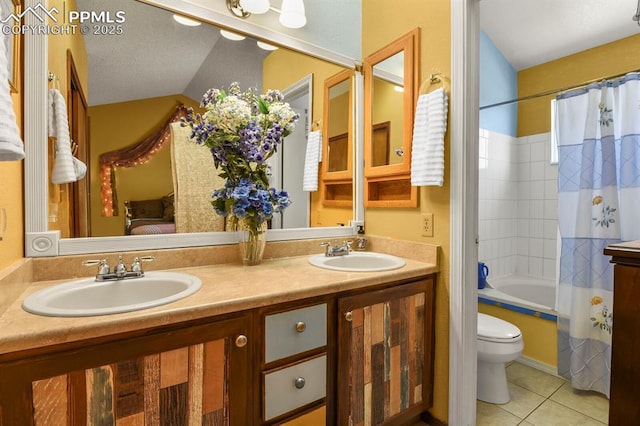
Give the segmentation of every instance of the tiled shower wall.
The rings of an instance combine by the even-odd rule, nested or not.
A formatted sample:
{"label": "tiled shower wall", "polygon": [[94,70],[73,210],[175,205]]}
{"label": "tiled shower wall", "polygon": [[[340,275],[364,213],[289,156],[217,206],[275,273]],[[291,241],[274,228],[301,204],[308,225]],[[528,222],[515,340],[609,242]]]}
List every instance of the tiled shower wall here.
{"label": "tiled shower wall", "polygon": [[556,269],[557,197],[557,165],[550,165],[550,133],[517,138],[485,130],[480,130],[479,163],[479,259],[489,266],[491,277],[513,274],[554,278]]}

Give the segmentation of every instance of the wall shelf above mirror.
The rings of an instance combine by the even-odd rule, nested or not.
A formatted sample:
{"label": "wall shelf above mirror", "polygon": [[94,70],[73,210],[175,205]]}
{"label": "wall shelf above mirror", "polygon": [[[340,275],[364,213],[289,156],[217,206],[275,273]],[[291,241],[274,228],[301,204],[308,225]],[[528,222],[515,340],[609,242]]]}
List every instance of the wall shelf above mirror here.
{"label": "wall shelf above mirror", "polygon": [[419,75],[420,30],[416,29],[385,46],[365,58],[363,68],[365,84],[364,97],[364,143],[365,207],[417,207],[417,189],[410,184],[411,149],[415,103],[419,86]]}
{"label": "wall shelf above mirror", "polygon": [[[135,44],[140,48],[155,52],[154,62],[145,66],[161,79],[153,85],[167,91],[133,99],[96,101],[99,91],[94,87],[95,76],[88,77],[98,60],[95,46],[78,34],[82,41],[32,35],[25,37],[25,65],[30,71],[25,77],[25,142],[31,153],[25,161],[25,251],[27,256],[39,256],[225,244],[232,242],[228,233],[195,231],[181,234],[125,236],[124,202],[128,200],[160,199],[173,192],[171,170],[164,172],[157,168],[154,173],[133,170],[147,165],[116,169],[119,215],[104,217],[100,194],[100,171],[96,160],[103,153],[134,145],[162,125],[178,103],[197,108],[204,90],[211,87],[222,88],[239,79],[242,89],[256,87],[259,92],[272,88],[285,92],[285,99],[305,117],[296,126],[302,133],[294,151],[277,150],[293,164],[303,164],[306,136],[314,120],[321,119],[323,112],[323,80],[337,73],[354,68],[359,59],[312,44],[313,37],[306,39],[305,29],[279,31],[230,16],[222,1],[222,9],[203,1],[117,0],[108,3],[94,0],[77,0],[78,8],[85,10],[125,10],[127,32],[148,32],[151,38],[158,27],[175,39],[181,31],[207,31],[208,37],[190,37],[201,52],[200,64],[191,66],[196,74],[213,74],[204,67],[217,61],[210,59],[215,44],[227,53],[243,56],[244,60],[258,56],[260,65],[246,65],[225,70],[221,66],[227,61],[218,59],[219,72],[227,79],[196,83],[193,77],[178,90],[169,89],[181,84],[165,75],[174,63],[182,63],[173,44],[146,41],[140,33]],[[68,199],[65,213],[59,199],[72,191],[71,185],[54,185],[49,182],[50,154],[47,148],[47,80],[38,78],[52,70],[60,79],[60,90],[66,99],[71,86],[67,74],[67,50],[72,52],[80,83],[88,100],[89,130],[88,163],[91,200],[89,212],[85,213],[89,231],[77,233],[72,223],[73,199]],[[340,225],[364,219],[356,216],[355,208],[328,209],[315,216],[311,213],[323,208],[320,190],[312,193],[300,191],[293,202],[305,207],[300,221],[287,220],[286,215],[268,233],[268,240],[331,237],[349,235],[354,230]],[[136,18],[164,15],[171,17],[174,12],[200,20],[203,25],[189,29],[171,20],[164,25],[135,22]],[[124,85],[122,81],[132,81],[134,70],[129,66],[127,71],[112,69],[114,89],[105,91],[105,95],[114,95],[119,87],[130,87],[129,94],[140,89],[141,84]],[[126,51],[130,56],[111,61],[126,66],[140,59],[125,40],[104,36],[115,42],[110,51]],[[297,181],[295,177],[282,177],[292,168],[282,159],[272,183],[288,191],[286,180]],[[281,48],[259,55],[251,54],[247,42],[264,41]],[[147,163],[164,161],[171,168],[171,148],[164,148]],[[244,43],[221,38],[219,29],[230,30],[247,37]],[[150,181],[164,182],[165,187],[151,190],[145,186]],[[72,49],[79,44],[87,45],[84,57]],[[106,137],[99,135],[97,124],[112,131]],[[25,7],[37,5],[35,0],[25,0]],[[362,179],[355,177],[353,185],[362,186]],[[108,123],[108,117],[128,126]],[[307,10],[308,19],[314,19],[312,10]],[[116,107],[121,104],[127,106],[127,111]],[[127,132],[126,128],[135,129],[135,134]],[[363,143],[352,138],[349,143]],[[162,56],[166,52],[174,57]]]}

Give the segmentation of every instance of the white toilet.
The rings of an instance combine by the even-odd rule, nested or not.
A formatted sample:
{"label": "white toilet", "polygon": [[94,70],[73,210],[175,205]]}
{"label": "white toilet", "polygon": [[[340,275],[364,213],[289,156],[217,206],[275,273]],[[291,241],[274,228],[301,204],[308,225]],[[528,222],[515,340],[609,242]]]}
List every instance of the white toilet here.
{"label": "white toilet", "polygon": [[505,363],[515,360],[521,354],[524,347],[520,329],[511,323],[489,315],[478,313],[477,340],[478,363],[477,368],[477,399],[483,401],[496,404],[504,404],[510,401],[505,368]]}

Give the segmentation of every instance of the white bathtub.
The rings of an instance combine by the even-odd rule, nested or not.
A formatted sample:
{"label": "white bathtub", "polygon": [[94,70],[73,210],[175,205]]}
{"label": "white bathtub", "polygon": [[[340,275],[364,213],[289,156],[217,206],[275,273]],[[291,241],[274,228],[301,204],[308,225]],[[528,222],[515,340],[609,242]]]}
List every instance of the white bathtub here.
{"label": "white bathtub", "polygon": [[488,280],[488,286],[483,289],[478,290],[479,302],[495,305],[525,313],[555,320],[557,314],[555,310],[555,304],[556,290],[554,281],[536,277],[511,275]]}

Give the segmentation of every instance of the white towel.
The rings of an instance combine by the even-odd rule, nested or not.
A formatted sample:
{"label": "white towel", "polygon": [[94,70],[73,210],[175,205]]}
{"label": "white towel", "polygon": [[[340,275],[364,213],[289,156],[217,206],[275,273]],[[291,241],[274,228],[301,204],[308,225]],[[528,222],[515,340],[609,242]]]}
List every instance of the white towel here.
{"label": "white towel", "polygon": [[55,184],[61,184],[73,182],[81,179],[85,176],[87,168],[85,164],[73,156],[71,149],[71,142],[69,132],[69,127],[66,103],[62,94],[56,89],[49,89],[49,97],[48,101],[49,105],[48,113],[49,137],[56,137],[55,148],[55,157],[51,180]]}
{"label": "white towel", "polygon": [[420,95],[417,103],[413,135],[411,165],[411,186],[442,186],[444,179],[444,136],[446,131],[448,102],[445,90],[441,88],[428,94]]}
{"label": "white towel", "polygon": [[308,134],[308,136],[303,175],[303,191],[313,192],[318,190],[318,164],[322,158],[322,135],[321,131],[313,131]]}
{"label": "white towel", "polygon": [[[6,49],[0,48],[0,161],[16,161],[24,159],[24,149],[22,141],[18,131],[8,80],[8,66],[6,54]],[[4,48],[4,43],[11,42],[10,36],[6,35],[0,38],[0,46]],[[3,16],[1,10],[0,15]]]}

